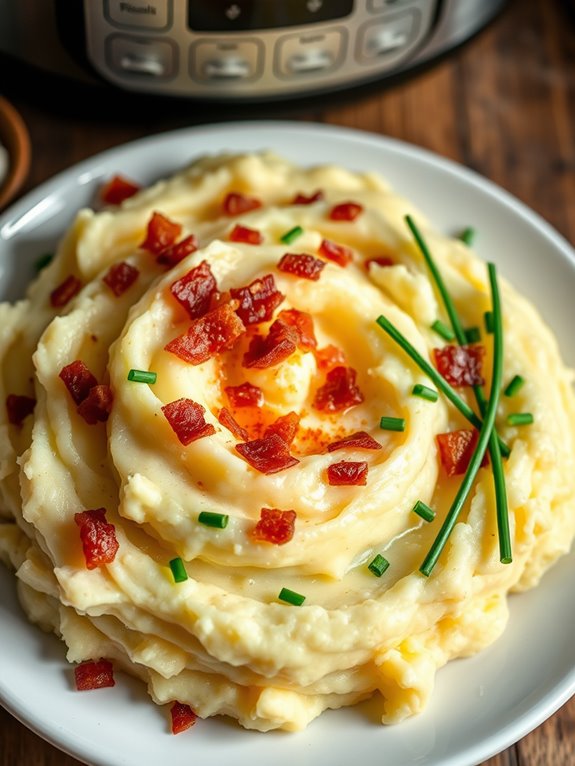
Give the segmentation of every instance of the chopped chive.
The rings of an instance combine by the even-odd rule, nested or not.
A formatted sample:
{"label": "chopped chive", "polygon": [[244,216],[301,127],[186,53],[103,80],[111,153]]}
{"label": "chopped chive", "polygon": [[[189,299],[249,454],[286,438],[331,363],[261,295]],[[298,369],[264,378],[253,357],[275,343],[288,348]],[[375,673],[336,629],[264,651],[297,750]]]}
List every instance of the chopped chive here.
{"label": "chopped chive", "polygon": [[414,506],[412,511],[428,522],[434,521],[435,516],[435,512],[427,505],[420,500],[418,500]]}
{"label": "chopped chive", "polygon": [[476,326],[465,329],[465,337],[468,344],[478,343],[481,339],[481,335],[479,327]]}
{"label": "chopped chive", "polygon": [[280,237],[280,241],[286,244],[290,244],[292,243],[303,234],[303,229],[299,226],[295,226]]}
{"label": "chopped chive", "polygon": [[[429,576],[437,561],[457,521],[458,517],[472,486],[494,429],[495,418],[499,401],[503,363],[502,326],[500,300],[495,265],[489,262],[488,266],[494,317],[494,336],[492,382],[490,394],[475,449],[453,503],[437,536],[420,569],[423,576]],[[511,551],[509,535],[506,495],[503,487],[502,497],[504,502],[497,508],[500,543],[500,560],[504,563],[511,562]],[[494,470],[494,480],[497,488],[498,482],[503,480],[503,473]],[[495,456],[498,457],[498,449],[493,438]],[[495,462],[501,463],[500,459]]]}
{"label": "chopped chive", "polygon": [[54,257],[54,253],[45,253],[36,260],[35,264],[35,268],[38,273],[50,264]]}
{"label": "chopped chive", "polygon": [[521,389],[525,382],[524,378],[519,375],[515,375],[504,390],[504,395],[507,397],[512,397]]}
{"label": "chopped chive", "polygon": [[488,334],[493,334],[493,313],[490,311],[486,311],[484,314],[484,323],[485,329]]}
{"label": "chopped chive", "polygon": [[304,602],[306,597],[300,594],[289,589],[284,587],[281,590],[278,596],[278,599],[287,603],[297,606],[301,606]]}
{"label": "chopped chive", "polygon": [[533,413],[525,412],[523,413],[512,413],[508,415],[506,421],[508,425],[514,426],[529,425],[534,422],[534,418],[532,414]]}
{"label": "chopped chive", "polygon": [[475,239],[476,232],[474,228],[470,227],[466,227],[459,235],[459,239],[467,245],[470,246],[472,245]]}
{"label": "chopped chive", "polygon": [[403,432],[405,429],[405,418],[387,417],[381,417],[380,422],[380,429],[385,430],[399,432]]}
{"label": "chopped chive", "polygon": [[177,557],[168,562],[174,579],[174,582],[178,583],[186,581],[188,579],[188,575],[181,557]]}
{"label": "chopped chive", "polygon": [[380,554],[377,554],[369,564],[368,568],[376,577],[381,577],[390,565],[389,561]]}
{"label": "chopped chive", "polygon": [[455,339],[455,335],[453,331],[444,323],[440,320],[435,320],[431,326],[431,329],[435,331],[442,338],[447,341],[451,341]]}
{"label": "chopped chive", "polygon": [[229,515],[212,512],[201,512],[198,517],[198,522],[210,527],[219,528],[224,528],[227,526],[229,519]]}
{"label": "chopped chive", "polygon": [[127,379],[134,382],[143,383],[154,384],[157,379],[157,373],[152,371],[146,371],[134,369],[130,369],[128,373]]}
{"label": "chopped chive", "polygon": [[415,384],[412,389],[412,394],[419,397],[427,400],[431,402],[436,402],[438,399],[438,392],[435,390],[422,384]]}

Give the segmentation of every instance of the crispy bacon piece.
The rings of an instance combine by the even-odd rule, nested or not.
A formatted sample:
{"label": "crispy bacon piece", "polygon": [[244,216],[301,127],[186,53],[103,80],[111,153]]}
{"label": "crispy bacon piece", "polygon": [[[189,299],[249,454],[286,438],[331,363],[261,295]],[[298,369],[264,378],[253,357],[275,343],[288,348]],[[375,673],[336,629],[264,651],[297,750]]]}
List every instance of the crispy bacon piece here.
{"label": "crispy bacon piece", "polygon": [[91,388],[97,385],[97,380],[84,363],[80,359],[75,361],[63,367],[59,374],[70,394],[74,402],[78,405],[85,400],[89,393]]}
{"label": "crispy bacon piece", "polygon": [[114,525],[106,521],[106,508],[101,508],[93,510],[86,510],[75,514],[74,519],[80,530],[80,535],[87,569],[92,570],[103,564],[108,564],[113,562],[120,545],[116,538]]}
{"label": "crispy bacon piece", "polygon": [[263,391],[259,387],[247,382],[236,386],[227,386],[224,390],[233,408],[252,407],[261,407],[264,401]]}
{"label": "crispy bacon piece", "polygon": [[296,309],[287,309],[279,312],[277,319],[295,328],[299,335],[298,346],[303,350],[312,350],[316,348],[317,344],[314,331],[313,319],[310,314]]}
{"label": "crispy bacon piece", "polygon": [[139,274],[139,270],[126,262],[122,261],[111,265],[107,273],[103,278],[103,282],[111,289],[115,296],[120,297],[135,281]]}
{"label": "crispy bacon piece", "polygon": [[173,735],[178,734],[192,727],[197,722],[197,714],[192,710],[190,706],[176,701],[173,704],[170,710],[171,720],[171,730]]}
{"label": "crispy bacon piece", "polygon": [[105,204],[118,205],[125,200],[133,196],[142,188],[137,184],[120,175],[115,175],[100,188],[100,198]]}
{"label": "crispy bacon piece", "polygon": [[222,204],[222,208],[224,213],[229,216],[236,216],[262,207],[262,203],[259,199],[236,192],[229,192],[226,196]]}
{"label": "crispy bacon piece", "polygon": [[82,288],[82,283],[77,277],[70,275],[50,293],[50,299],[51,305],[55,308],[60,308],[66,305]]}
{"label": "crispy bacon piece", "polygon": [[192,234],[180,241],[168,246],[157,255],[156,263],[172,268],[198,249],[198,243],[196,237]]}
{"label": "crispy bacon piece", "polygon": [[161,409],[180,442],[185,446],[196,440],[216,433],[215,427],[210,423],[206,423],[204,415],[205,409],[202,405],[188,398],[184,397],[162,406]]}
{"label": "crispy bacon piece", "polygon": [[204,260],[197,266],[193,268],[171,285],[170,289],[172,294],[192,319],[196,319],[204,315],[209,311],[213,295],[217,292],[217,284],[208,262]]}
{"label": "crispy bacon piece", "polygon": [[253,281],[249,285],[238,288],[232,288],[230,292],[231,298],[239,302],[236,312],[246,326],[271,320],[275,310],[286,297],[278,291],[272,274],[268,274]]}
{"label": "crispy bacon piece", "polygon": [[226,407],[222,407],[219,413],[218,418],[219,423],[222,425],[232,433],[234,437],[243,442],[248,441],[249,437],[247,430],[242,427],[235,419],[228,409]]}
{"label": "crispy bacon piece", "polygon": [[230,234],[230,241],[249,244],[252,245],[260,245],[263,241],[263,236],[260,231],[240,224],[236,224]]}
{"label": "crispy bacon piece", "polygon": [[278,269],[283,272],[291,274],[295,276],[313,281],[318,281],[322,271],[325,266],[325,262],[308,254],[295,254],[287,253],[283,255],[278,264]]}
{"label": "crispy bacon piece", "polygon": [[324,200],[324,194],[320,189],[314,193],[310,195],[306,195],[302,193],[297,193],[294,198],[291,204],[296,205],[308,205],[320,201]]}
{"label": "crispy bacon piece", "polygon": [[140,245],[140,248],[144,249],[158,256],[167,248],[175,243],[181,234],[182,230],[181,224],[172,221],[162,214],[158,212],[154,212],[149,221],[147,227],[146,237]]}
{"label": "crispy bacon piece", "polygon": [[329,219],[337,221],[354,221],[360,214],[363,210],[363,206],[361,204],[353,202],[344,202],[333,206],[329,213]]}
{"label": "crispy bacon piece", "polygon": [[315,351],[316,364],[319,370],[326,371],[338,366],[345,366],[346,358],[342,350],[331,344]]}
{"label": "crispy bacon piece", "polygon": [[331,261],[342,267],[346,267],[351,261],[353,257],[353,251],[348,247],[344,245],[336,243],[331,240],[323,239],[318,250],[319,254]]}
{"label": "crispy bacon piece", "polygon": [[262,508],[260,512],[260,518],[251,532],[252,538],[258,542],[266,542],[278,545],[282,545],[288,542],[293,538],[296,516],[295,510],[283,510],[267,508]]}
{"label": "crispy bacon piece", "polygon": [[88,394],[77,407],[77,412],[88,424],[93,425],[99,422],[103,422],[107,421],[113,404],[113,394],[111,389],[107,384],[94,385],[90,390]]}
{"label": "crispy bacon piece", "polygon": [[447,345],[442,348],[435,348],[433,352],[436,366],[439,372],[449,384],[455,387],[482,385],[484,381],[482,374],[482,364],[485,353],[485,347],[479,344],[462,346],[454,345]]}
{"label": "crispy bacon piece", "polygon": [[[440,459],[447,476],[451,476],[464,474],[473,455],[478,438],[478,432],[474,429],[461,429],[455,431],[439,434],[435,437],[439,449]],[[480,465],[485,466],[489,460],[486,452]]]}
{"label": "crispy bacon piece", "polygon": [[328,483],[333,486],[342,486],[346,485],[363,486],[367,485],[368,464],[364,461],[342,461],[330,465],[327,469],[327,473]]}
{"label": "crispy bacon piece", "polygon": [[32,413],[36,404],[36,399],[34,398],[23,395],[9,394],[6,399],[6,406],[8,421],[11,424],[17,426],[21,426],[25,418]]}
{"label": "crispy bacon piece", "polygon": [[267,427],[264,433],[264,439],[272,435],[272,434],[276,434],[280,436],[286,444],[291,445],[299,428],[300,416],[296,413],[292,411],[284,415],[279,417]]}
{"label": "crispy bacon piece", "polygon": [[368,271],[372,263],[373,264],[383,267],[388,267],[394,265],[393,259],[387,256],[378,256],[370,258],[365,261],[365,266]]}
{"label": "crispy bacon piece", "polygon": [[76,666],[74,670],[76,690],[80,691],[84,691],[110,687],[115,686],[112,663],[104,658],[97,661],[86,661]]}
{"label": "crispy bacon piece", "polygon": [[289,453],[289,446],[278,434],[272,434],[269,436],[238,444],[235,447],[239,454],[255,469],[265,474],[272,474],[289,468],[299,463],[299,461]]}
{"label": "crispy bacon piece", "polygon": [[317,390],[313,403],[314,408],[320,411],[333,412],[338,412],[360,403],[365,399],[356,384],[356,371],[350,367],[339,366],[334,368],[327,373],[325,384]]}
{"label": "crispy bacon piece", "polygon": [[365,431],[358,431],[328,445],[328,453],[342,449],[356,449],[377,450],[382,448],[382,445],[378,442]]}
{"label": "crispy bacon piece", "polygon": [[274,321],[269,330],[268,335],[264,337],[256,335],[251,340],[247,351],[244,355],[242,363],[245,368],[266,369],[279,364],[290,356],[296,351],[299,339],[297,330],[278,319]]}
{"label": "crispy bacon piece", "polygon": [[229,304],[222,304],[193,322],[186,333],[173,339],[165,346],[165,350],[176,355],[183,360],[191,364],[196,365],[203,363],[218,353],[230,349],[245,332],[245,326]]}

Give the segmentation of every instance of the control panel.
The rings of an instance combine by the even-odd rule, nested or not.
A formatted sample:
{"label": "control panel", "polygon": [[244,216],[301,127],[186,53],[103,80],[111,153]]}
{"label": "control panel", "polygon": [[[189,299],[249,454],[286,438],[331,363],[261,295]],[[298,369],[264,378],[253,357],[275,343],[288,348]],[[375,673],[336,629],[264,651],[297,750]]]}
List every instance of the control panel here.
{"label": "control panel", "polygon": [[299,95],[353,85],[399,69],[419,51],[433,28],[440,0],[84,0],[88,59],[106,80],[126,89],[208,99],[234,99]]}

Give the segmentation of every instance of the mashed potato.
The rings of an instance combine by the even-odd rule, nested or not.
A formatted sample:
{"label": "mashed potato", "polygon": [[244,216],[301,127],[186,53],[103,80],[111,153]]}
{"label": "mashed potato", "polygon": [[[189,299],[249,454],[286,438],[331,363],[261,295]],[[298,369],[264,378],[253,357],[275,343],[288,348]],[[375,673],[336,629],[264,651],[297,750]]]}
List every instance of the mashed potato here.
{"label": "mashed potato", "polygon": [[[500,564],[491,466],[481,468],[463,512],[429,578],[418,571],[460,484],[462,475],[448,476],[436,436],[470,427],[442,395],[435,403],[412,394],[414,384],[433,385],[374,321],[383,313],[427,359],[447,344],[430,326],[438,319],[447,321],[424,262],[403,220],[414,214],[432,250],[465,327],[481,326],[491,306],[485,267],[464,243],[439,234],[379,177],[331,167],[302,169],[270,154],[203,158],[181,173],[100,212],[80,211],[52,261],[19,304],[0,306],[0,443],[0,554],[16,572],[21,600],[31,620],[62,637],[71,663],[106,658],[144,680],[155,703],[188,703],[200,717],[228,714],[250,729],[300,730],[325,709],[351,705],[370,696],[379,701],[382,721],[391,724],[421,711],[429,701],[436,671],[451,658],[469,655],[492,643],[506,627],[508,592],[535,586],[546,569],[569,549],[575,530],[575,405],[571,373],[563,365],[554,339],[532,306],[502,281],[506,384],[517,374],[526,382],[513,397],[501,396],[496,428],[512,450],[504,462],[514,562]],[[493,339],[483,331],[483,374],[489,387]],[[87,543],[81,514],[104,508]],[[532,412],[533,424],[508,426],[508,413]],[[419,499],[436,511],[430,523],[412,511]],[[381,417],[404,420],[404,430],[382,430]],[[390,563],[383,573],[368,566],[378,555]],[[156,373],[140,382],[131,370]],[[100,539],[111,527],[114,546]],[[361,441],[337,443],[361,432]],[[469,387],[459,391],[472,404]]]}

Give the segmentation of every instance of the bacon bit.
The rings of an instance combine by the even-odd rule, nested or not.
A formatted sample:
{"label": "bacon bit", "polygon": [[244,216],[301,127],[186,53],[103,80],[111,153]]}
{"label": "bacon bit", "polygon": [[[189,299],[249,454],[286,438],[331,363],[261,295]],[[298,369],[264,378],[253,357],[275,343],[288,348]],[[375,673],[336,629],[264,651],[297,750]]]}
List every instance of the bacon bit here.
{"label": "bacon bit", "polygon": [[365,267],[368,271],[372,263],[382,267],[387,267],[395,265],[393,259],[387,256],[379,256],[370,258],[365,261]]}
{"label": "bacon bit", "polygon": [[257,335],[252,338],[248,349],[243,358],[242,365],[248,368],[265,369],[278,365],[294,353],[297,348],[299,337],[297,330],[278,319],[272,324],[266,337]]}
{"label": "bacon bit", "polygon": [[120,297],[135,281],[139,274],[139,270],[126,262],[121,262],[113,264],[103,278],[103,282],[111,289],[115,296]]}
{"label": "bacon bit", "polygon": [[252,407],[261,407],[264,401],[263,391],[258,387],[248,382],[235,386],[226,386],[224,390],[233,408]]}
{"label": "bacon bit", "polygon": [[217,283],[208,263],[204,260],[197,266],[193,268],[183,276],[172,284],[170,289],[172,294],[192,319],[196,319],[204,315],[209,311],[212,297],[217,290]]}
{"label": "bacon bit", "polygon": [[93,386],[90,390],[86,398],[81,402],[77,408],[78,413],[88,424],[93,425],[99,422],[103,422],[107,421],[113,404],[113,394],[111,389],[108,385],[102,384]]}
{"label": "bacon bit", "polygon": [[356,383],[356,372],[353,368],[349,367],[338,366],[329,371],[326,378],[326,383],[317,390],[313,404],[314,408],[321,411],[333,412],[337,412],[363,402],[364,398]]}
{"label": "bacon bit", "polygon": [[25,418],[32,413],[36,404],[36,399],[34,398],[23,395],[9,394],[6,399],[6,408],[9,423],[16,426],[21,426]]}
{"label": "bacon bit", "polygon": [[113,562],[120,545],[116,538],[114,525],[106,521],[106,508],[101,508],[75,513],[74,520],[80,529],[80,535],[87,569],[92,570],[103,564],[108,564]]}
{"label": "bacon bit", "polygon": [[265,474],[272,474],[290,468],[300,462],[289,453],[289,446],[278,434],[272,434],[261,439],[257,439],[236,445],[235,449],[253,468]]}
{"label": "bacon bit", "polygon": [[342,267],[346,267],[351,261],[353,257],[353,252],[350,248],[326,239],[323,239],[321,243],[318,251],[320,255],[337,264]]}
{"label": "bacon bit", "polygon": [[293,254],[287,253],[283,255],[278,264],[278,269],[283,272],[291,274],[295,276],[313,281],[318,281],[322,271],[325,266],[325,262],[308,254]]}
{"label": "bacon bit", "polygon": [[180,442],[185,446],[196,440],[216,433],[215,427],[211,424],[205,422],[204,414],[205,410],[203,406],[188,398],[181,398],[161,407],[161,409]]}
{"label": "bacon bit", "polygon": [[[473,455],[478,438],[478,432],[474,429],[463,429],[437,435],[436,439],[438,446],[442,465],[446,472],[447,476],[451,476],[464,474]],[[483,466],[487,465],[488,461],[487,453],[486,452],[481,464]]]}
{"label": "bacon bit", "polygon": [[331,344],[315,351],[316,364],[319,370],[326,371],[338,366],[345,366],[346,358],[342,350]]}
{"label": "bacon bit", "polygon": [[194,321],[186,333],[173,339],[165,346],[165,350],[176,355],[183,360],[191,364],[196,365],[203,363],[219,352],[230,349],[245,332],[245,326],[229,304],[224,304],[210,311],[202,317]]}
{"label": "bacon bit", "polygon": [[74,672],[76,689],[79,691],[85,691],[111,687],[115,686],[112,663],[104,658],[97,661],[90,661],[84,662],[75,667]]}
{"label": "bacon bit", "polygon": [[174,244],[180,235],[183,227],[178,223],[172,221],[162,214],[158,212],[154,212],[147,226],[147,232],[144,241],[140,244],[140,248],[144,249],[158,256],[167,248]]}
{"label": "bacon bit", "polygon": [[170,711],[171,719],[171,730],[173,735],[178,734],[192,727],[197,722],[197,714],[192,710],[190,706],[176,701],[173,704]]}
{"label": "bacon bit", "polygon": [[239,302],[236,312],[246,326],[271,320],[273,313],[286,297],[278,291],[272,273],[251,282],[248,286],[230,289],[231,298]]}
{"label": "bacon bit", "polygon": [[158,255],[156,259],[157,263],[172,268],[198,249],[198,243],[196,237],[192,234],[180,241],[169,246]]}
{"label": "bacon bit", "polygon": [[367,485],[368,464],[364,461],[357,462],[351,461],[342,461],[328,466],[327,471],[328,483],[333,486],[342,486],[346,485],[363,486]]}
{"label": "bacon bit", "polygon": [[76,405],[80,404],[85,400],[89,393],[91,388],[97,385],[97,380],[84,363],[80,359],[75,361],[63,367],[59,374]]}
{"label": "bacon bit", "polygon": [[278,315],[277,319],[296,329],[299,335],[298,346],[303,350],[312,350],[316,348],[317,344],[314,331],[313,319],[310,314],[296,309],[288,309],[280,311]]}
{"label": "bacon bit", "polygon": [[336,205],[330,210],[329,217],[331,220],[340,221],[354,221],[363,210],[363,205],[353,202],[345,202]]}
{"label": "bacon bit", "polygon": [[302,193],[297,193],[294,198],[291,204],[296,205],[308,205],[320,201],[324,200],[324,194],[320,189],[314,193],[310,195],[306,195]]}
{"label": "bacon bit", "polygon": [[142,188],[137,184],[120,175],[115,175],[101,187],[100,194],[100,198],[105,204],[118,205],[125,200],[133,196]]}
{"label": "bacon bit", "polygon": [[237,216],[242,214],[262,207],[262,203],[259,199],[235,192],[230,192],[225,198],[222,204],[222,208],[225,214],[231,216]]}
{"label": "bacon bit", "polygon": [[230,234],[230,241],[234,242],[250,244],[251,245],[260,245],[263,241],[263,236],[260,231],[238,224],[236,224]]}
{"label": "bacon bit", "polygon": [[374,439],[366,431],[358,431],[328,445],[328,452],[331,452],[346,448],[353,449],[377,450],[382,448],[382,445]]}
{"label": "bacon bit", "polygon": [[447,345],[442,348],[435,348],[433,352],[436,366],[439,372],[451,386],[457,387],[483,385],[484,381],[482,374],[482,365],[485,349],[481,344],[469,346]]}
{"label": "bacon bit", "polygon": [[300,416],[296,413],[292,411],[284,415],[279,417],[267,427],[264,433],[264,439],[272,435],[272,434],[276,434],[280,436],[286,444],[291,445],[299,428]]}
{"label": "bacon bit", "polygon": [[219,423],[232,433],[239,441],[245,442],[249,439],[249,435],[246,429],[243,428],[235,419],[227,408],[223,407],[220,411],[218,417]]}
{"label": "bacon bit", "polygon": [[74,297],[78,294],[82,287],[82,283],[77,277],[70,275],[58,286],[50,293],[50,301],[52,306],[56,308],[60,308],[64,306]]}
{"label": "bacon bit", "polygon": [[252,538],[258,542],[266,542],[278,545],[284,544],[288,542],[293,538],[296,516],[295,510],[283,510],[267,508],[262,508],[260,512],[260,518],[251,532]]}

